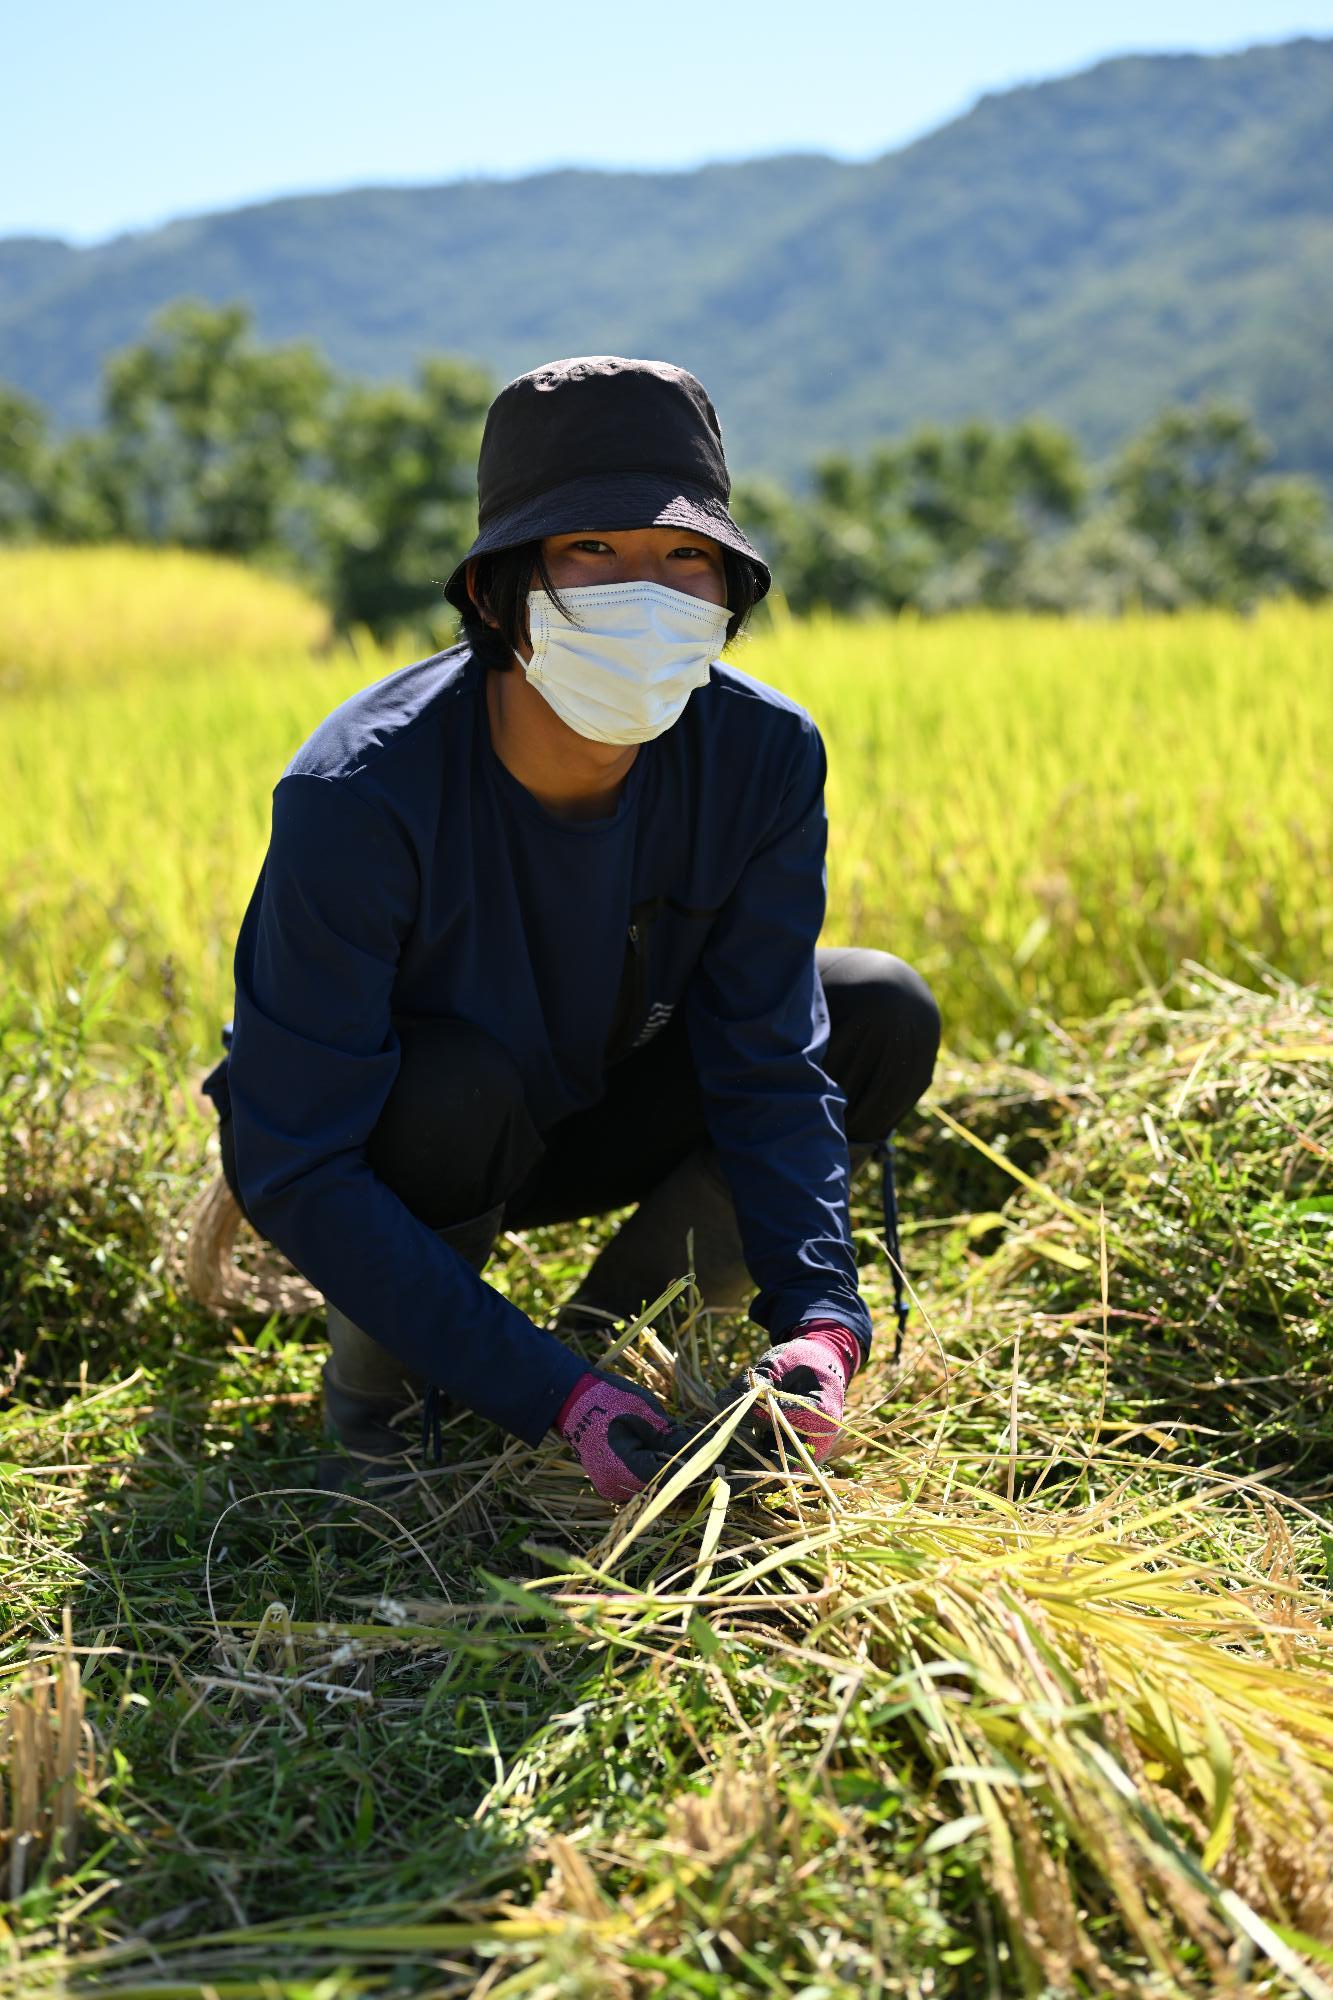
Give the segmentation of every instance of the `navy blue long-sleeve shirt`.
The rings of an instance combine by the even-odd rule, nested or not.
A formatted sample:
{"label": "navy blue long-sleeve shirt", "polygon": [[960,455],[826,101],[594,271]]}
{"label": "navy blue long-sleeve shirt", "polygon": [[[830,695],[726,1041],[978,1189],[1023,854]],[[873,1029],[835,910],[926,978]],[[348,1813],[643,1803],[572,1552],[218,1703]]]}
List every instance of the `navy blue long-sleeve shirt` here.
{"label": "navy blue long-sleeve shirt", "polygon": [[484,1280],[371,1170],[365,1150],[400,1064],[392,1012],[465,1018],[496,1038],[515,1060],[539,1132],[605,1095],[607,1067],[650,1038],[681,1005],[710,1135],[735,1202],[746,1263],[760,1287],[749,1316],[776,1338],[820,1311],[843,1320],[869,1348],[872,1322],[859,1295],[849,1224],[845,1097],[822,1067],[829,1021],[814,954],[826,902],[825,748],[812,717],[794,701],[723,661],[665,734],[640,746],[611,816],[573,821],[547,810],[502,764],[491,742],[483,665],[462,645],[398,670],[339,705],[296,753],[274,789],[271,842],[238,935],[230,1051],[203,1086],[233,1117],[237,1182],[254,1223],[323,1294],[405,1365],[531,1444],[539,1441],[585,1364]]}

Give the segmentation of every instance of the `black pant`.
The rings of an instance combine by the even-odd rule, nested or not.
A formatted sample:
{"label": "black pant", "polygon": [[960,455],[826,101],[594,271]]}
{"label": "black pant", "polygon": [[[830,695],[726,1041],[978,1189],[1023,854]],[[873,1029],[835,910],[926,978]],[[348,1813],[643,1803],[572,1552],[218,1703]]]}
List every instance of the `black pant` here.
{"label": "black pant", "polygon": [[[540,1133],[528,1112],[518,1071],[510,1055],[481,1028],[459,1019],[398,1014],[391,1017],[403,1051],[400,1069],[366,1149],[370,1165],[423,1222],[440,1229],[504,1203],[503,1227],[518,1229],[590,1217],[638,1202],[693,1149],[709,1139],[681,1006],[653,1040],[608,1070],[606,1097]],[[927,984],[911,966],[888,953],[862,948],[818,948],[816,958],[831,1021],[824,1067],[846,1096],[848,1143],[875,1143],[893,1131],[931,1082],[940,1034],[940,1014]],[[239,1203],[230,1117],[219,1126],[223,1172]]]}

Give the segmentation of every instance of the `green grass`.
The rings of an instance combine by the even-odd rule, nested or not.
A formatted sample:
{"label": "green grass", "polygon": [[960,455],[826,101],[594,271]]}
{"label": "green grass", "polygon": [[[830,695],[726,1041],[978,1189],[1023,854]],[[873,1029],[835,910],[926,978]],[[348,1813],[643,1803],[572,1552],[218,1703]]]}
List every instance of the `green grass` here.
{"label": "green grass", "polygon": [[[486,1974],[493,1993],[1213,1992],[1223,1963],[1256,1964],[1245,1992],[1319,1991],[1266,1965],[1263,1939],[1308,1969],[1333,1938],[1326,1874],[1309,1862],[1333,1822],[1333,1549],[1324,1512],[1333,1462],[1326,1379],[1333,1300],[1327,1251],[1333,996],[1223,988],[1199,975],[1187,991],[1048,1038],[1039,1064],[949,1062],[903,1142],[907,1265],[920,1301],[898,1375],[886,1339],[853,1405],[857,1440],[823,1487],[798,1470],[762,1499],[713,1487],[643,1525],[600,1504],[556,1443],[532,1452],[463,1417],[401,1523],[354,1509],[327,1525],[311,1492],[322,1346],[317,1321],[211,1320],[172,1287],[161,1255],[201,1161],[161,1069],[97,1071],[74,1006],[32,1031],[15,1008],[4,1031],[6,1312],[24,1358],[0,1428],[6,1530],[4,1685],[31,1655],[58,1663],[65,1605],[83,1670],[99,1788],[85,1797],[77,1865],[46,1858],[4,1917],[15,1944],[0,1990],[245,1995],[468,1992]],[[687,1292],[637,1335],[621,1364],[693,1408],[755,1335],[739,1317],[692,1313]],[[617,1218],[503,1238],[487,1276],[543,1320]],[[864,1289],[882,1327],[890,1304],[873,1184],[853,1201]]]}
{"label": "green grass", "polygon": [[[7,796],[29,831],[62,799],[45,860],[12,874],[7,914],[23,963],[0,1014],[0,1993],[337,2000],[354,1995],[631,1995],[1315,1994],[1333,1987],[1333,1525],[1333,1259],[1333,991],[1264,970],[1250,900],[1259,856],[1288,841],[1272,887],[1284,970],[1310,974],[1328,875],[1293,876],[1296,826],[1316,859],[1320,620],[1089,629],[1014,624],[774,633],[761,656],[786,686],[820,662],[844,919],[903,949],[895,883],[929,950],[931,908],[981,921],[987,869],[1012,900],[972,955],[931,961],[956,1013],[933,1088],[900,1137],[905,1262],[917,1301],[898,1371],[874,1175],[854,1187],[853,1224],[879,1350],[851,1400],[852,1446],[819,1478],[797,1462],[760,1492],[704,1474],[661,1510],[604,1506],[554,1439],[533,1451],[464,1416],[398,1518],[347,1505],[330,1521],[309,1488],[319,1447],[319,1317],[201,1309],[178,1280],[181,1217],[216,1161],[192,1085],[219,994],[220,859],[263,851],[256,744],[280,762],[355,663],[180,664],[183,613],[155,655],[140,607],[143,674],[69,644],[62,713],[85,748],[86,826],[69,822],[70,749],[39,771],[32,731],[57,698],[15,693]],[[1142,760],[1175,786],[1173,873],[1159,901],[1213,939],[1219,883],[1235,901],[1240,982],[1190,962],[1152,990],[1119,963],[1157,948],[1148,841],[1108,847],[1134,742],[1122,727],[1158,683]],[[739,1314],[704,1314],[687,1288],[631,1333],[617,1364],[697,1415],[760,1335]],[[486,1276],[545,1324],[620,1217],[502,1237]],[[1015,966],[1023,866],[1076,822],[1066,872],[1105,907],[1090,940],[1055,927]],[[1211,823],[1184,813],[1189,743],[1235,773]],[[939,719],[919,787],[887,731],[897,709]],[[140,763],[137,796],[114,752],[155,724],[188,764]],[[1062,744],[1087,789],[1075,822],[1048,811]],[[1048,1008],[1040,993],[1089,1000],[1101,983],[1120,995],[1101,1014]],[[1264,713],[1288,717],[1287,738],[1249,741],[1265,659]],[[1032,798],[995,823],[1004,772],[1018,769]],[[950,670],[974,690],[960,719],[941,685]],[[1017,707],[980,699],[1008,671]],[[113,953],[116,908],[143,918]],[[1274,822],[1246,817],[1261,794],[1280,801]],[[209,735],[227,703],[235,740]]]}

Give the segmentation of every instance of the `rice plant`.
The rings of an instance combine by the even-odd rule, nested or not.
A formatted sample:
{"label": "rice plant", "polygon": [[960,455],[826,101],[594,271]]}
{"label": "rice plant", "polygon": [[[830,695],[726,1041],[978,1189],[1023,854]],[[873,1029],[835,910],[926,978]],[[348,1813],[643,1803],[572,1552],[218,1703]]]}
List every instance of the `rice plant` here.
{"label": "rice plant", "polygon": [[[587,1343],[703,1427],[670,1480],[616,1513],[553,1438],[534,1451],[459,1413],[408,1501],[392,1512],[314,1492],[323,1327],[299,1281],[256,1305],[241,1229],[234,1285],[207,1310],[184,1287],[183,1220],[217,1165],[193,1084],[228,1002],[230,933],[262,853],[267,787],[309,724],[393,658],[318,652],[298,598],[283,629],[267,583],[232,572],[215,600],[185,567],[126,557],[113,587],[164,595],[96,643],[46,571],[49,679],[2,693],[8,981],[0,1022],[0,1993],[302,2000],[394,1995],[1290,1995],[1333,1991],[1333,1415],[1333,1120],[1327,826],[1320,787],[1331,696],[1322,613],[1092,627],[978,619],[923,626],[774,626],[742,656],[811,705],[830,743],[831,937],[858,937],[915,955],[944,996],[948,1039],[932,1091],[899,1139],[904,1258],[915,1306],[899,1363],[875,1177],[855,1183],[851,1218],[878,1350],[854,1385],[845,1448],[817,1468],[777,1411],[778,1463],[759,1463],[715,1393],[762,1337],[741,1315],[704,1310],[686,1272],[639,1322]],[[486,1277],[545,1325],[621,1217],[502,1236]],[[266,608],[228,654],[224,606],[253,588]],[[38,588],[12,556],[7,603]]]}
{"label": "rice plant", "polygon": [[[737,665],[788,690],[815,715],[829,748],[829,905],[824,938],[891,949],[920,967],[941,999],[949,1040],[974,1052],[1021,1038],[1033,1006],[1073,1020],[1164,977],[1187,955],[1246,981],[1255,955],[1295,977],[1319,977],[1333,960],[1333,824],[1324,799],[1333,750],[1333,610],[1274,605],[1246,621],[1214,614],[1102,621],[980,616],[939,621],[770,623],[734,652]],[[288,586],[198,557],[145,550],[8,551],[0,559],[0,936],[12,975],[48,998],[95,964],[123,971],[144,1020],[162,1019],[162,966],[171,965],[170,1036],[210,1058],[232,1004],[231,949],[268,840],[270,790],[299,742],[346,695],[418,655],[411,647],[321,649],[322,615]]]}

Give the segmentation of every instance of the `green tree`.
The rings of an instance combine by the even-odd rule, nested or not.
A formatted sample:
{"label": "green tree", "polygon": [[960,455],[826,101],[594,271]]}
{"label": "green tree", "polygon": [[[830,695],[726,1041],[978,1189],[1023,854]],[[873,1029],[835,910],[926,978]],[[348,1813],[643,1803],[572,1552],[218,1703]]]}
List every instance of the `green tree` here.
{"label": "green tree", "polygon": [[124,473],[110,435],[105,430],[73,434],[53,445],[47,460],[40,499],[43,536],[56,542],[82,544],[134,538],[130,527]]}
{"label": "green tree", "polygon": [[1147,537],[1127,525],[1116,507],[1102,505],[1061,537],[1041,542],[1030,551],[1011,582],[1012,602],[1025,608],[1054,613],[1088,613],[1109,617],[1133,610],[1177,610],[1189,602],[1187,589],[1168,559]]}
{"label": "green tree", "polygon": [[333,622],[340,631],[361,623],[379,637],[401,624],[413,624],[435,635],[452,630],[455,615],[442,597],[442,583],[470,544],[475,526],[475,466],[485,414],[493,393],[489,378],[478,368],[437,356],[422,363],[414,385],[347,383],[337,393],[319,473],[304,492],[301,536],[319,570]]}
{"label": "green tree", "polygon": [[41,530],[44,486],[48,453],[45,414],[41,407],[7,385],[0,382],[0,541],[26,540]]}
{"label": "green tree", "polygon": [[[243,304],[217,308],[192,300],[178,300],[155,316],[149,338],[112,358],[105,371],[103,447],[83,467],[101,498],[96,513],[112,516],[111,532],[139,542],[167,543],[237,556],[268,555],[281,547],[284,511],[307,464],[325,443],[333,374],[308,342],[263,349],[250,338],[250,312]],[[64,506],[69,518],[76,484],[71,474]]]}
{"label": "green tree", "polygon": [[454,625],[441,583],[471,541],[475,520],[475,463],[492,384],[481,370],[439,356],[424,361],[413,384],[371,384],[337,379],[315,350],[302,343],[267,349],[253,341],[248,308],[180,300],[155,316],[149,337],[113,358],[105,373],[102,428],[48,446],[42,411],[9,390],[0,395],[0,536],[39,535],[66,543],[113,539],[190,547],[238,557],[279,561],[321,589],[337,630],[364,624],[379,638],[407,622],[435,634]]}
{"label": "green tree", "polygon": [[965,604],[1005,605],[1016,601],[1016,582],[1032,553],[1077,520],[1087,492],[1087,475],[1073,439],[1035,418],[1008,429],[977,421],[948,430],[932,427],[875,448],[860,462],[842,453],[826,455],[815,466],[810,499],[784,503],[774,488],[743,486],[740,503],[772,560],[794,609],[823,604],[850,612],[915,605],[938,610]]}
{"label": "green tree", "polygon": [[777,583],[794,612],[832,606],[854,616],[911,604],[936,555],[932,546],[900,512],[877,508],[868,495],[868,472],[841,453],[822,457],[815,470],[816,492],[809,500],[795,499],[770,481],[739,481],[732,498],[736,515],[769,559]]}
{"label": "green tree", "polygon": [[1319,488],[1306,478],[1267,474],[1272,451],[1245,411],[1218,402],[1168,410],[1128,445],[1113,465],[1109,481],[1110,496],[1128,529],[1144,538],[1177,575],[1188,600],[1245,609],[1263,596],[1286,593],[1314,599],[1333,590],[1333,551],[1328,540],[1326,506]]}
{"label": "green tree", "polygon": [[913,600],[928,609],[943,610],[966,605],[1011,606],[1017,599],[1017,579],[1036,548],[1067,529],[1078,516],[1087,494],[1087,477],[1077,445],[1067,434],[1037,418],[1007,429],[976,420],[950,430],[922,429],[893,450],[883,478],[915,530],[930,542],[936,555]]}

